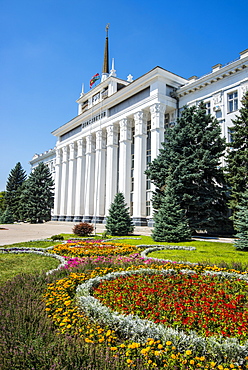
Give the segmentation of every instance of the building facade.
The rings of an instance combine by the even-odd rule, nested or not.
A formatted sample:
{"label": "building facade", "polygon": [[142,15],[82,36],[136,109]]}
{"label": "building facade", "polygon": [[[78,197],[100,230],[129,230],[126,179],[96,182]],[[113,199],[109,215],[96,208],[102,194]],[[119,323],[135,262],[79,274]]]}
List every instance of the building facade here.
{"label": "building facade", "polygon": [[52,132],[58,138],[55,148],[43,154],[34,156],[30,163],[33,168],[42,160],[50,166],[55,182],[55,201],[52,219],[60,221],[87,222],[104,223],[110,206],[117,191],[123,193],[135,225],[139,226],[152,225],[152,208],[151,199],[154,188],[144,173],[147,166],[158,154],[164,139],[164,133],[167,127],[174,125],[181,109],[186,105],[195,105],[204,100],[208,112],[218,119],[223,134],[230,143],[232,122],[241,106],[240,100],[248,88],[248,49],[240,53],[239,58],[223,66],[219,64],[213,66],[211,72],[199,78],[195,76],[185,79],[158,66],[136,80],[129,75],[126,81],[118,78],[112,62],[112,69],[108,71],[107,55],[108,41],[106,37],[104,67],[100,83],[86,93],[82,92],[78,100],[78,115],[70,121]]}

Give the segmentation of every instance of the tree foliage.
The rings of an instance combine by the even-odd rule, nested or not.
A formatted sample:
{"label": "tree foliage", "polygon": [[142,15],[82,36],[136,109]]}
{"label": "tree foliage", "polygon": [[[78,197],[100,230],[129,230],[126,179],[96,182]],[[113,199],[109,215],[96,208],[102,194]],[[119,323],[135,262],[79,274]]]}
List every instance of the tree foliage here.
{"label": "tree foliage", "polygon": [[19,202],[20,204],[20,199],[22,191],[22,187],[27,177],[25,170],[22,167],[20,162],[18,162],[15,167],[11,170],[7,180],[6,187],[5,199],[6,205],[8,208],[8,213],[9,211],[12,215],[15,221],[19,220],[21,216],[19,211],[20,209]]}
{"label": "tree foliage", "polygon": [[11,213],[9,209],[9,207],[7,207],[4,212],[0,215],[0,224],[10,224],[14,223],[14,219],[12,214]]}
{"label": "tree foliage", "polygon": [[206,114],[205,103],[200,103],[199,107],[194,106],[190,107],[185,107],[181,116],[174,127],[168,129],[165,134],[165,141],[159,155],[154,161],[149,164],[146,174],[156,186],[156,191],[153,197],[153,207],[159,210],[161,203],[161,199],[164,195],[163,191],[166,187],[170,176],[173,180],[175,194],[180,203],[180,208],[184,210],[191,230],[212,230],[216,225],[220,225],[227,214],[227,198],[226,194],[227,188],[222,168],[220,166],[221,158],[226,147],[225,143],[225,139],[221,138],[221,130],[218,121],[209,114]]}
{"label": "tree foliage", "polygon": [[24,219],[33,223],[47,221],[49,221],[51,217],[51,209],[53,208],[54,198],[54,192],[53,194],[54,184],[49,169],[42,161],[33,171],[30,175],[23,188],[21,199],[21,212]]}
{"label": "tree foliage", "polygon": [[229,182],[231,186],[231,198],[229,204],[235,215],[237,207],[244,192],[246,191],[248,182],[248,90],[241,100],[242,106],[239,111],[239,115],[233,121],[233,127],[231,128],[232,136],[232,142],[228,144],[227,167],[226,165],[227,177]]}
{"label": "tree foliage", "polygon": [[171,179],[169,179],[165,191],[165,195],[161,198],[161,202],[159,210],[154,214],[154,228],[152,232],[152,237],[154,241],[161,242],[179,242],[184,241],[191,238],[191,232],[187,220],[185,216],[185,211],[180,208],[179,202],[175,194],[173,183],[172,183]]}
{"label": "tree foliage", "polygon": [[5,191],[1,191],[0,194],[0,213],[4,212],[5,211],[7,207],[6,202],[6,193]]}
{"label": "tree foliage", "polygon": [[106,228],[108,234],[113,235],[128,235],[128,234],[133,232],[134,228],[133,223],[132,225],[132,220],[129,213],[129,209],[125,201],[124,195],[121,193],[117,193],[110,207],[109,212],[109,216],[107,217]]}
{"label": "tree foliage", "polygon": [[245,193],[243,195],[241,199],[239,204],[237,206],[237,211],[236,216],[234,220],[234,227],[238,232],[235,237],[239,238],[239,239],[235,241],[235,245],[236,249],[243,250],[247,250],[248,252],[248,188]]}

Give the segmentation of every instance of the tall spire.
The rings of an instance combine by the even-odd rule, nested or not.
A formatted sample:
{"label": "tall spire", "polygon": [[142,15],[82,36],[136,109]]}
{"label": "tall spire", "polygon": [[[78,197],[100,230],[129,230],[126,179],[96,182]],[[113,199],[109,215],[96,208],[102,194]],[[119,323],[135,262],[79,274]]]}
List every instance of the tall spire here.
{"label": "tall spire", "polygon": [[106,27],[106,37],[105,44],[104,57],[102,73],[102,77],[101,81],[103,81],[108,77],[109,73],[109,55],[108,38],[108,34],[109,24],[107,24]]}

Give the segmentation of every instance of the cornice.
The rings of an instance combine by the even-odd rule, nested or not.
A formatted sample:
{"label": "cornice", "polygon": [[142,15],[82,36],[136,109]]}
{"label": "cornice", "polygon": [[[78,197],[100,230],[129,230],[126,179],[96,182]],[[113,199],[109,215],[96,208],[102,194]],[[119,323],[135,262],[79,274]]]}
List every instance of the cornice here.
{"label": "cornice", "polygon": [[55,147],[51,149],[48,149],[50,150],[44,152],[44,153],[39,154],[35,154],[32,159],[29,163],[32,165],[37,162],[40,162],[42,158],[43,159],[50,157],[53,155],[55,155]]}
{"label": "cornice", "polygon": [[[219,64],[213,67],[213,71],[197,79],[196,80],[196,75],[192,77],[187,84],[177,89],[177,94],[179,98],[196,91],[205,88],[205,87],[225,78],[228,77],[245,69],[248,67],[248,57],[244,57],[246,58],[241,58],[224,66],[220,67]],[[218,66],[217,71],[214,67]]]}

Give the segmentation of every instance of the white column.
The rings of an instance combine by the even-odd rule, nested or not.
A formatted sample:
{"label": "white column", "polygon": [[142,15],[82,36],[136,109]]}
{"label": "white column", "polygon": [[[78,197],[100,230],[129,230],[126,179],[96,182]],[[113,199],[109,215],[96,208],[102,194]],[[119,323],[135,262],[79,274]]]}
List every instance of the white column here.
{"label": "white column", "polygon": [[[163,147],[162,146],[161,143],[164,142],[164,115],[166,110],[166,106],[160,103],[156,103],[150,107],[151,117],[151,161],[152,161],[157,157],[159,153],[159,149]],[[155,186],[152,182],[151,185],[151,190],[150,188],[151,193],[155,191]],[[153,226],[153,221],[151,218],[147,225],[152,226]],[[152,204],[151,205],[151,215],[153,215],[153,211]]]}
{"label": "white column", "polygon": [[94,210],[94,185],[95,163],[95,143],[94,138],[92,134],[91,134],[86,137],[86,157],[85,180],[85,199],[84,197],[85,208],[83,220],[85,222],[91,222],[93,216]]}
{"label": "white column", "polygon": [[75,179],[76,171],[75,164],[76,166],[75,157],[75,144],[70,142],[69,147],[69,155],[68,176],[68,189],[67,208],[67,212],[66,221],[73,221],[74,214],[75,210]]}
{"label": "white column", "polygon": [[146,166],[146,150],[147,128],[147,115],[145,111],[140,111],[134,114],[135,127],[134,148],[134,181],[133,204],[133,223],[138,226],[144,226],[147,224],[146,221],[146,177],[144,173]]}
{"label": "white column", "polygon": [[60,212],[59,221],[65,221],[66,215],[67,200],[68,190],[67,181],[68,183],[68,147],[66,146],[65,145],[62,149],[62,165],[61,184],[61,193],[60,208]]}
{"label": "white column", "polygon": [[151,117],[151,158],[152,162],[158,155],[159,153],[159,149],[163,146],[161,146],[161,142],[164,142],[164,116],[166,108],[166,106],[160,103],[156,103],[150,107]]}
{"label": "white column", "polygon": [[77,157],[76,176],[76,180],[75,201],[75,216],[73,220],[75,222],[81,222],[83,218],[84,210],[84,199],[85,177],[85,140],[81,139],[80,138],[77,142]]}
{"label": "white column", "polygon": [[52,220],[57,221],[60,213],[60,196],[61,178],[61,150],[57,148],[56,153],[55,172],[55,185],[54,204],[54,211],[53,215]]}
{"label": "white column", "polygon": [[96,143],[95,166],[95,183],[94,198],[95,196],[94,203],[95,204],[94,211],[94,222],[98,223],[102,223],[104,219],[105,211],[105,196],[106,162],[106,131],[100,130],[96,132]]}
{"label": "white column", "polygon": [[106,194],[105,211],[105,215],[108,215],[108,211],[112,202],[113,202],[115,196],[117,192],[117,179],[118,147],[118,133],[116,125],[111,125],[107,127],[107,152],[106,175]]}
{"label": "white column", "polygon": [[130,204],[131,176],[131,126],[132,122],[131,119],[125,118],[119,122],[120,126],[120,133],[119,156],[119,191],[123,193],[125,197],[125,200],[129,208]]}

